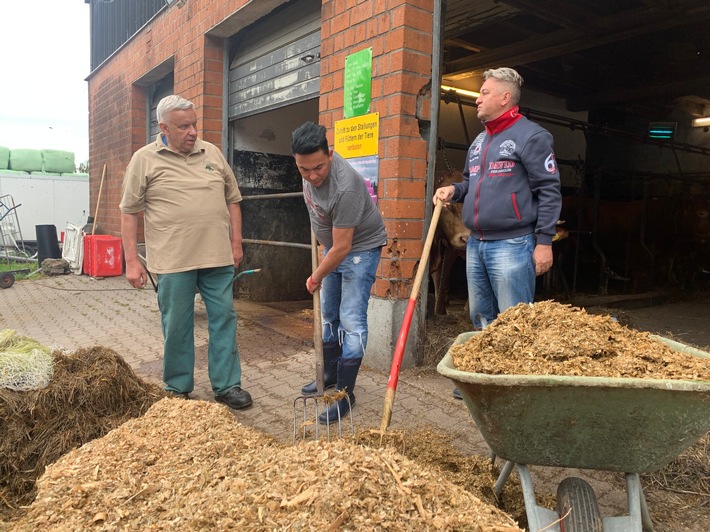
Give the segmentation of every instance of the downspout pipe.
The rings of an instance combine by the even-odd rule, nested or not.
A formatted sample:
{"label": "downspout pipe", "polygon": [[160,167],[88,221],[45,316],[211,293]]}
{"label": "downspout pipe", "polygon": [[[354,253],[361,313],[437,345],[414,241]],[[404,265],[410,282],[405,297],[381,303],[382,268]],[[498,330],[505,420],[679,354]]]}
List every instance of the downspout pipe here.
{"label": "downspout pipe", "polygon": [[[439,113],[440,109],[440,93],[442,62],[443,55],[442,50],[445,15],[446,0],[434,1],[432,41],[431,85],[430,122],[428,134],[427,177],[425,202],[426,202],[423,239],[427,233],[432,218],[433,206],[431,199],[434,193],[436,154],[438,139]],[[426,318],[427,300],[429,280],[429,276],[425,275],[421,284],[420,295],[421,305],[419,311],[419,322],[424,323]]]}

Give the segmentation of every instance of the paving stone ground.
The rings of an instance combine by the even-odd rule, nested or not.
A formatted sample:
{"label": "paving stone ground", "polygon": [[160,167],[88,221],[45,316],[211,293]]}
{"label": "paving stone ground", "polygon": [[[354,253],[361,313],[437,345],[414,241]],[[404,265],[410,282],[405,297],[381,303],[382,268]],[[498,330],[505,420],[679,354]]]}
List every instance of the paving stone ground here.
{"label": "paving stone ground", "polygon": [[[97,345],[112,348],[125,359],[139,376],[148,381],[160,384],[162,368],[162,339],[155,291],[151,289],[137,290],[131,288],[124,277],[94,279],[86,276],[66,275],[17,282],[12,288],[0,291],[0,328],[12,328],[45,344],[70,350]],[[313,377],[312,325],[304,311],[309,303],[261,304],[235,299],[239,319],[238,338],[243,371],[243,385],[253,396],[254,406],[234,414],[242,423],[255,427],[285,442],[292,441],[294,416],[293,400],[300,395],[300,387]],[[452,384],[434,371],[406,370],[400,376],[390,430],[425,427],[455,435],[456,445],[465,452],[488,455],[488,448],[462,402],[451,398]],[[620,515],[625,513],[626,497],[623,476],[615,473],[560,470],[554,468],[532,467],[536,494],[554,493],[559,480],[572,474],[586,479],[595,487],[602,515]],[[363,366],[356,387],[357,404],[352,415],[356,430],[380,426],[388,377],[386,373]],[[207,322],[204,306],[197,300],[195,327],[196,362],[194,399],[214,401],[207,373]],[[707,322],[698,326],[707,332]]]}

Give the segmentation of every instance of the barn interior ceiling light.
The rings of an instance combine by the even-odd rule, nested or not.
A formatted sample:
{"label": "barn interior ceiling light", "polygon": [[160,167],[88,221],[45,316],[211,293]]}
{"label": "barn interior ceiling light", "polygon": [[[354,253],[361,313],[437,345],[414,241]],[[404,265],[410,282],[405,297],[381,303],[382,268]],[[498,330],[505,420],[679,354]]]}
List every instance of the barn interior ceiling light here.
{"label": "barn interior ceiling light", "polygon": [[710,125],[710,117],[703,117],[701,118],[693,119],[691,125],[692,123],[692,127],[709,127]]}
{"label": "barn interior ceiling light", "polygon": [[472,98],[478,98],[481,94],[478,92],[467,90],[445,85],[441,85],[441,89],[445,91],[454,92],[460,95],[464,96],[468,96]]}
{"label": "barn interior ceiling light", "polygon": [[675,134],[676,126],[676,122],[650,122],[648,129],[648,136],[653,139],[669,140],[673,140]]}

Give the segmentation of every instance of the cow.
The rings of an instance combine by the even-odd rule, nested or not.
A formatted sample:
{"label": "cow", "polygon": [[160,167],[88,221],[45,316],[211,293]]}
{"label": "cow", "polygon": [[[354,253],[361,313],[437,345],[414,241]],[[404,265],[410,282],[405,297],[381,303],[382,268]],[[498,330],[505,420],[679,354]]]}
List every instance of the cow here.
{"label": "cow", "polygon": [[[447,315],[446,309],[451,271],[457,256],[465,259],[466,245],[471,231],[462,222],[462,203],[451,203],[442,208],[429,257],[429,271],[434,287],[434,315]],[[461,171],[450,171],[437,176],[434,190],[453,183],[464,181]]]}
{"label": "cow", "polygon": [[564,197],[561,218],[565,220],[565,226],[572,234],[559,251],[558,256],[566,272],[576,278],[590,272],[597,276],[598,292],[606,294],[609,282],[613,280],[621,291],[635,293],[671,286],[686,286],[696,272],[701,271],[710,233],[708,201],[702,197],[688,199],[676,197],[650,197],[645,200],[620,201],[600,200],[596,202],[591,198]]}
{"label": "cow", "polygon": [[697,195],[682,203],[680,218],[682,225],[682,231],[678,241],[678,258],[675,271],[680,273],[682,283],[685,288],[692,289],[699,275],[710,273],[710,195]]}

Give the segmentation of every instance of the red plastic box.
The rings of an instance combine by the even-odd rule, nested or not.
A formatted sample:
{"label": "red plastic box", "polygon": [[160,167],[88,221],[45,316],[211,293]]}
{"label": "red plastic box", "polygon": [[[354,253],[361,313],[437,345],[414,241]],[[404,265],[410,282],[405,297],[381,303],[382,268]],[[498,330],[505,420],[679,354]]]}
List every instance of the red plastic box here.
{"label": "red plastic box", "polygon": [[107,235],[84,235],[84,244],[83,273],[95,277],[102,277],[119,276],[123,274],[122,240],[120,238]]}

